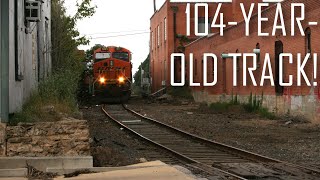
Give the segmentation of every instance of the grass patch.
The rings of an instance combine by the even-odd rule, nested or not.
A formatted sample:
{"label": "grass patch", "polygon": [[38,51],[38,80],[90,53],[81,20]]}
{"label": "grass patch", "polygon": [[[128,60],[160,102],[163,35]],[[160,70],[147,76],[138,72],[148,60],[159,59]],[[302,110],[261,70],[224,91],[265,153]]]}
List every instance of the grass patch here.
{"label": "grass patch", "polygon": [[272,120],[277,119],[277,115],[276,117],[275,113],[271,112],[266,108],[260,108],[258,111],[258,113],[261,117],[266,118]]}
{"label": "grass patch", "polygon": [[240,106],[248,113],[254,113],[258,114],[263,118],[271,119],[272,120],[277,118],[277,117],[274,113],[269,111],[268,109],[263,107],[262,105],[263,99],[263,93],[260,98],[255,95],[253,97],[252,92],[250,95],[247,103],[241,103],[238,101],[238,97],[237,95],[235,96],[232,95],[232,100],[228,102],[218,102],[210,104],[210,108],[211,108],[217,111],[223,112],[227,112],[230,108],[236,106]]}
{"label": "grass patch", "polygon": [[188,99],[193,100],[193,96],[191,91],[190,88],[183,86],[185,87],[170,87],[167,89],[167,93],[172,96],[178,98]]}
{"label": "grass patch", "polygon": [[210,104],[210,108],[211,108],[218,111],[227,111],[232,105],[233,107],[233,104],[229,102],[216,102],[218,103],[214,103]]}
{"label": "grass patch", "polygon": [[60,71],[51,76],[43,82],[39,84],[38,90],[33,93],[28,100],[22,107],[22,111],[13,115],[10,120],[10,124],[14,125],[20,122],[37,122],[54,121],[59,120],[63,117],[67,116],[71,116],[78,113],[76,94],[78,86],[79,77],[78,74],[73,71]]}

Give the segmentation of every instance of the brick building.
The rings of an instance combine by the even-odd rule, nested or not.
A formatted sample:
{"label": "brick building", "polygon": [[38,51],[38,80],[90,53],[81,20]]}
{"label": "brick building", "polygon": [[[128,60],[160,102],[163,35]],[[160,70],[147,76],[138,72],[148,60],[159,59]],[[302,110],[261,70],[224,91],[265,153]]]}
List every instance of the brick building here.
{"label": "brick building", "polygon": [[[194,54],[194,80],[202,84],[203,76],[203,53],[212,53],[218,55],[218,84],[212,87],[192,87],[193,94],[196,101],[209,103],[223,101],[229,101],[237,94],[240,101],[247,102],[250,94],[256,95],[261,99],[263,94],[263,105],[272,111],[283,114],[289,112],[293,114],[302,114],[315,121],[320,122],[320,91],[319,87],[307,86],[302,77],[302,87],[296,86],[297,82],[297,53],[301,53],[303,58],[307,52],[314,53],[319,52],[320,38],[320,29],[316,26],[309,26],[308,22],[316,21],[320,15],[320,2],[317,0],[285,0],[282,5],[287,32],[287,36],[283,36],[281,30],[276,32],[276,36],[262,37],[258,37],[258,15],[253,15],[250,22],[250,36],[245,36],[245,26],[242,15],[239,4],[240,1],[235,1],[231,4],[225,4],[223,10],[225,14],[225,22],[235,21],[240,22],[238,25],[227,27],[222,38],[218,33],[209,35],[204,37],[191,37],[192,42],[184,44],[183,52],[186,56],[187,64],[189,52]],[[168,87],[170,80],[170,55],[174,52],[179,52],[177,39],[174,35],[174,27],[176,27],[177,34],[185,34],[186,30],[185,13],[185,4],[177,4],[166,2],[162,8],[151,18],[151,58],[152,90],[155,91],[161,88],[161,82],[165,80]],[[233,77],[233,62],[231,57],[222,58],[222,54],[233,53],[252,53],[254,49],[260,49],[260,56],[258,56],[258,69],[254,73],[257,83],[259,85],[266,52],[270,54],[272,70],[273,76],[275,80],[275,86],[271,86],[270,81],[266,81],[263,87],[255,87],[248,76],[246,87],[242,86],[243,81],[242,76],[244,70],[242,66],[243,59],[240,57],[238,60],[239,65],[237,69],[238,77],[238,86],[234,87],[232,83]],[[290,36],[290,20],[291,16],[290,5],[294,2],[304,3],[306,10],[306,20],[302,23],[306,36],[301,36],[300,32],[293,37]],[[289,82],[289,75],[293,75],[293,82],[294,86],[288,87],[281,87],[279,84],[279,53],[293,53],[294,64],[284,63],[284,81]],[[262,13],[262,17],[268,17],[270,21],[262,23],[262,31],[271,33],[274,22],[276,8],[276,4],[271,4],[268,8],[264,9]],[[163,18],[167,18],[167,23],[166,28],[167,38],[164,42],[160,32],[160,38],[156,37],[158,24],[161,28],[161,23]],[[312,57],[305,67],[306,75],[311,81],[314,73]],[[212,62],[209,61],[208,68],[208,82],[213,80],[213,71]],[[186,81],[188,81],[189,74],[188,65],[186,67]],[[174,13],[177,8],[176,17],[178,23],[174,24]],[[179,68],[174,71],[180,75]],[[245,1],[247,7],[251,2]],[[247,67],[251,67],[252,63],[248,63]],[[255,6],[254,14],[256,14],[257,7]],[[296,25],[295,32],[299,32]],[[319,79],[315,79],[316,82],[320,83]]]}
{"label": "brick building", "polygon": [[[184,39],[186,32],[186,3],[171,3],[170,0],[167,0],[160,9],[154,13],[150,20],[151,21],[150,34],[150,69],[152,81],[152,92],[155,92],[165,86],[169,86],[170,78],[170,56],[172,53],[181,51],[181,47],[187,43]],[[224,20],[228,22],[239,22],[243,19],[239,3],[244,2],[247,10],[251,3],[261,2],[263,0],[233,0],[233,3],[223,3],[221,10],[224,14]],[[214,16],[217,5],[216,3],[209,3],[209,22],[211,22]],[[199,31],[203,30],[204,22],[204,11],[200,7],[199,12]],[[191,23],[194,24],[194,4],[191,4],[190,10]],[[193,36],[189,36],[188,41],[193,41],[200,37]],[[211,33],[217,32],[217,30],[212,28],[208,31]],[[194,26],[191,25],[191,35],[194,34]]]}

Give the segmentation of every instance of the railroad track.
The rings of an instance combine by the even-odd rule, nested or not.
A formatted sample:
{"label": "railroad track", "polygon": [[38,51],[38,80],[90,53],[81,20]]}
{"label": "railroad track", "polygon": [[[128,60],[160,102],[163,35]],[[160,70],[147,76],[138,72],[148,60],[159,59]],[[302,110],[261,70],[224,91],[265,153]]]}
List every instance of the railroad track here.
{"label": "railroad track", "polygon": [[144,116],[130,109],[124,105],[105,105],[102,109],[105,114],[111,119],[123,127],[146,141],[147,141],[170,153],[177,158],[183,163],[188,166],[200,170],[218,178],[223,179],[273,179],[285,180],[320,179],[320,170],[300,166],[270,158],[226,145],[202,138],[188,133],[173,127]]}

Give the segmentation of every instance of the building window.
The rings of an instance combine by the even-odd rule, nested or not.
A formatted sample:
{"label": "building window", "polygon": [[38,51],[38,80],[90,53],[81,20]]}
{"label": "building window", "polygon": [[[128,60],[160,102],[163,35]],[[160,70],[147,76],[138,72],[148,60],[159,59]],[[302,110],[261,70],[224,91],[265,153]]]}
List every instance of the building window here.
{"label": "building window", "polygon": [[[260,68],[261,64],[261,55],[260,57],[261,52],[260,52],[256,54],[257,56],[257,67]],[[256,50],[260,50],[260,45],[258,42],[256,45]]]}
{"label": "building window", "polygon": [[[240,82],[241,77],[240,79],[241,75],[241,62],[240,64],[241,59],[238,55],[236,65],[236,69],[237,81],[240,83],[238,84],[242,84]],[[238,50],[237,48],[236,53],[240,53],[239,48]]]}
{"label": "building window", "polygon": [[[237,57],[236,68],[237,72],[241,71],[240,70],[240,57]],[[237,48],[236,53],[239,53],[239,51]],[[239,75],[238,76],[239,78]]]}
{"label": "building window", "polygon": [[[198,29],[199,33],[205,33],[205,26],[206,22],[205,21],[205,17],[199,17],[198,22]],[[211,31],[211,27],[210,29],[211,25],[212,24],[208,23],[208,32],[210,35]]]}
{"label": "building window", "polygon": [[160,27],[158,24],[157,31],[157,44],[159,48],[160,45]]}
{"label": "building window", "polygon": [[154,31],[154,42],[153,46],[154,44],[154,49],[156,49],[157,38],[156,40],[157,36],[157,27]]}
{"label": "building window", "polygon": [[167,37],[167,18],[164,18],[164,40],[166,43]]}
{"label": "building window", "polygon": [[214,58],[212,58],[212,80],[214,80],[215,76],[215,67]]}
{"label": "building window", "polygon": [[151,33],[151,50],[153,50],[154,42],[154,36],[152,31]]}
{"label": "building window", "polygon": [[195,75],[197,78],[198,72],[198,63],[196,58],[195,60],[195,64],[194,62],[195,70]]}
{"label": "building window", "polygon": [[311,49],[311,29],[309,28],[308,27],[305,31],[305,33],[306,37],[305,35],[306,41],[306,53],[311,53],[312,52]]}
{"label": "building window", "polygon": [[[160,36],[159,42],[160,40],[160,47],[162,44],[162,37],[161,36],[162,36],[160,32]],[[159,31],[160,31],[162,26],[162,22],[161,22],[159,27]]]}
{"label": "building window", "polygon": [[[279,58],[280,60],[280,55],[284,52],[283,43],[280,41],[276,41],[275,44],[275,67],[276,71],[275,76],[275,91],[277,95],[282,96],[284,92],[284,87],[280,85],[280,78],[279,80],[280,74],[280,63]],[[283,78],[284,76],[285,72],[281,72],[283,73]]]}

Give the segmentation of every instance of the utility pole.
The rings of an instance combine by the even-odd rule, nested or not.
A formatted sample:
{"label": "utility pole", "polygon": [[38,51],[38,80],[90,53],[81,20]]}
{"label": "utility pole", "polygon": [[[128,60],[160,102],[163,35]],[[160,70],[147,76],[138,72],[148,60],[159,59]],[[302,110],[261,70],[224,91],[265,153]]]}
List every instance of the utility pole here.
{"label": "utility pole", "polygon": [[156,0],[153,0],[154,10],[155,13],[157,9],[156,8]]}
{"label": "utility pole", "polygon": [[143,85],[143,79],[144,75],[143,77],[144,71],[142,67],[142,63],[141,63],[140,67],[140,71],[141,75],[140,73],[141,77],[141,81],[140,84],[141,82],[140,86],[142,89]]}
{"label": "utility pole", "polygon": [[0,57],[1,55],[0,62],[0,101],[1,99],[0,106],[0,123],[8,122],[9,116],[8,118],[9,110],[9,4],[10,0],[1,0],[0,3],[0,12],[1,16],[0,23],[1,24],[0,31],[1,50]]}

